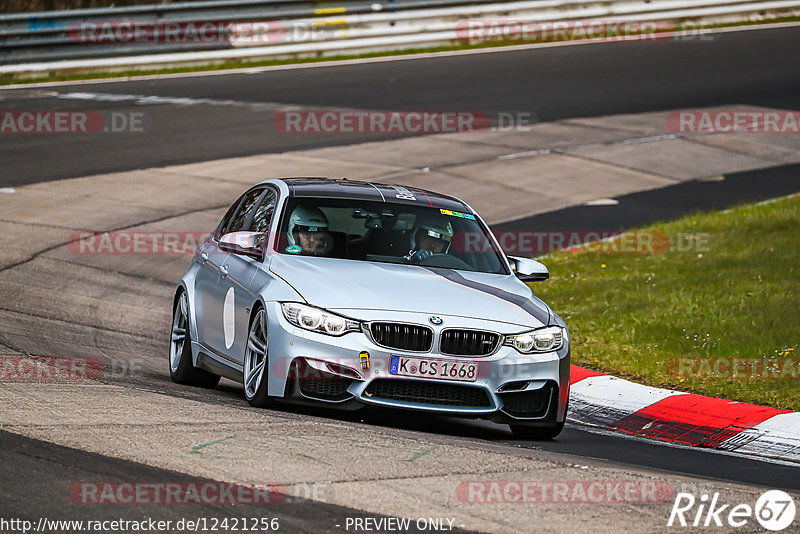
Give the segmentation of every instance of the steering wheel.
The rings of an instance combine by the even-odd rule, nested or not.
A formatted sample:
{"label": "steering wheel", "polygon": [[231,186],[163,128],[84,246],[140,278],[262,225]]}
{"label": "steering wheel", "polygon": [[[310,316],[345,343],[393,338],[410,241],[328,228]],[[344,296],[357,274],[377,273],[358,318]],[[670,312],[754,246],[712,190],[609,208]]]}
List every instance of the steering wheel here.
{"label": "steering wheel", "polygon": [[461,259],[446,253],[435,253],[426,249],[420,249],[410,256],[409,261],[413,264],[423,266],[440,267],[447,268],[472,270],[472,267]]}

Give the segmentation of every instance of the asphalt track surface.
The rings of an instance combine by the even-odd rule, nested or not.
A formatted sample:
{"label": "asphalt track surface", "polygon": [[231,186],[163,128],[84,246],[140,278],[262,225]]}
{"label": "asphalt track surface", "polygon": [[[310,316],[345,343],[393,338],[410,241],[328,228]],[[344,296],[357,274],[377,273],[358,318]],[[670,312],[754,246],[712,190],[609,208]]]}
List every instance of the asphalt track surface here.
{"label": "asphalt track surface", "polygon": [[634,193],[615,198],[619,203],[615,205],[580,205],[544,213],[492,226],[492,230],[496,232],[519,230],[548,230],[577,231],[584,230],[619,231],[678,218],[696,211],[707,211],[724,209],[739,204],[763,201],[797,193],[800,189],[800,165],[788,165],[766,169],[737,173],[724,176],[722,180],[706,181],[689,181],[658,189]]}
{"label": "asphalt track surface", "polygon": [[[796,67],[796,47],[786,45],[800,39],[800,28],[720,34],[712,42],[608,44],[381,63],[358,66],[324,67],[324,76],[316,69],[98,84],[50,89],[58,93],[78,91],[150,95],[256,103],[272,102],[318,107],[343,107],[361,109],[460,109],[532,111],[542,120],[716,105],[745,104],[800,110],[800,72]],[[249,105],[160,105],[159,113],[167,117],[169,126],[138,136],[98,136],[77,140],[72,136],[8,136],[0,146],[1,187],[76,176],[236,156],[375,140],[375,136],[282,136],[263,126],[274,111],[253,110]],[[505,427],[480,421],[398,415],[376,412],[358,415],[304,408],[278,408],[302,415],[329,417],[345,421],[356,416],[368,424],[442,435],[449,440],[485,440],[521,448],[600,459],[605,462],[774,488],[800,489],[797,468],[756,459],[605,434],[570,424],[555,442],[514,441]],[[558,220],[558,228],[623,228],[674,217],[699,209],[722,208],[736,203],[770,198],[797,191],[797,165],[729,176],[721,182],[694,182],[622,197],[616,207],[575,207],[503,225],[497,229],[549,227]],[[63,505],[66,481],[111,478],[122,480],[163,480],[177,477],[142,464],[113,459],[0,432],[4,461],[0,463],[1,513],[36,519]],[[2,109],[101,109],[119,111],[142,109],[137,103],[66,100],[25,90],[0,92]],[[336,518],[359,513],[345,508],[299,501],[278,510],[269,509],[300,531],[319,531]],[[207,402],[228,405],[243,404],[241,389],[228,385],[207,393]],[[163,368],[142,376],[132,386],[171,387]],[[138,513],[100,507],[91,514],[96,519]],[[213,516],[216,509],[186,509],[187,515]],[[153,510],[150,516],[172,518],[169,511]],[[219,510],[219,516],[230,516],[230,509]]]}
{"label": "asphalt track surface", "polygon": [[[342,532],[336,524],[345,524],[346,518],[364,517],[363,513],[339,506],[293,497],[277,503],[234,506],[226,504],[183,504],[177,514],[173,504],[155,504],[141,505],[117,504],[94,506],[87,518],[86,505],[74,502],[70,496],[71,481],[78,480],[92,481],[111,480],[122,483],[136,483],[143,480],[201,484],[210,481],[133,462],[108,457],[27,438],[0,430],[0,447],[4,452],[4,458],[0,465],[0,492],[4,496],[0,512],[4,518],[12,517],[37,524],[41,517],[51,520],[90,519],[94,521],[141,520],[146,517],[158,521],[205,518],[225,519],[251,522],[255,518],[278,518],[280,531],[301,533]],[[422,532],[412,523],[408,532]],[[79,531],[59,528],[58,532]],[[368,517],[381,518],[373,513]],[[465,532],[456,528],[453,532]]]}
{"label": "asphalt track surface", "polygon": [[[271,124],[276,111],[292,104],[317,109],[340,108],[386,110],[529,112],[543,121],[614,114],[741,104],[800,110],[800,71],[797,67],[797,44],[800,40],[800,27],[713,34],[710,40],[610,43],[500,52],[262,72],[118,82],[65,85],[38,89],[0,90],[1,110],[93,110],[101,112],[146,112],[144,134],[47,135],[8,134],[0,145],[0,187],[73,177],[238,156],[348,144],[381,139],[376,134],[283,134]],[[70,92],[155,96],[211,101],[179,104],[142,104],[133,99],[109,101],[58,98]]]}

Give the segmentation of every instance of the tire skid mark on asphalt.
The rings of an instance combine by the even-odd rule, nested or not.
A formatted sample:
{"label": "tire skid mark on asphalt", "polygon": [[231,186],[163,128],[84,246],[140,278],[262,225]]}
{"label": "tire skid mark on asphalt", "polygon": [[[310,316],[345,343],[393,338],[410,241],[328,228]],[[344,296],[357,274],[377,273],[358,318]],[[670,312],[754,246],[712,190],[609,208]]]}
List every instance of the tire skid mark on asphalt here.
{"label": "tire skid mark on asphalt", "polygon": [[[226,208],[229,205],[225,204],[217,206],[186,210],[181,212],[167,214],[163,216],[145,220],[108,229],[101,231],[106,233],[126,230],[147,224],[156,223],[187,215]],[[6,271],[28,263],[44,254],[79,241],[80,238],[77,236],[73,238],[57,244],[46,247],[33,253],[30,258],[0,268],[0,274]]]}

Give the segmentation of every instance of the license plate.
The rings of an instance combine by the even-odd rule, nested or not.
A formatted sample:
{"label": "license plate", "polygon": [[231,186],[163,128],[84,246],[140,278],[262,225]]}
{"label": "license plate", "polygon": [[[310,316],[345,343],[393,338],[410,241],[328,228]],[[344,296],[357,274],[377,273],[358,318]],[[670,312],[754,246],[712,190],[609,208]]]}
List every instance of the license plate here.
{"label": "license plate", "polygon": [[474,382],[477,378],[477,363],[453,360],[440,360],[392,355],[389,373],[395,375],[413,377]]}

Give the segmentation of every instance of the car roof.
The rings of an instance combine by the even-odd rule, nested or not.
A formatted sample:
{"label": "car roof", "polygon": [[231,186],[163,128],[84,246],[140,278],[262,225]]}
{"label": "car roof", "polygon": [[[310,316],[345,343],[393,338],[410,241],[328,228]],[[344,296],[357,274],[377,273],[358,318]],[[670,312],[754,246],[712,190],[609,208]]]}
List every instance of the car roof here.
{"label": "car roof", "polygon": [[410,186],[343,179],[334,179],[319,177],[297,177],[280,179],[288,186],[290,196],[297,197],[337,198],[358,199],[420,205],[428,205],[435,208],[471,212],[473,211],[462,201],[457,198]]}

